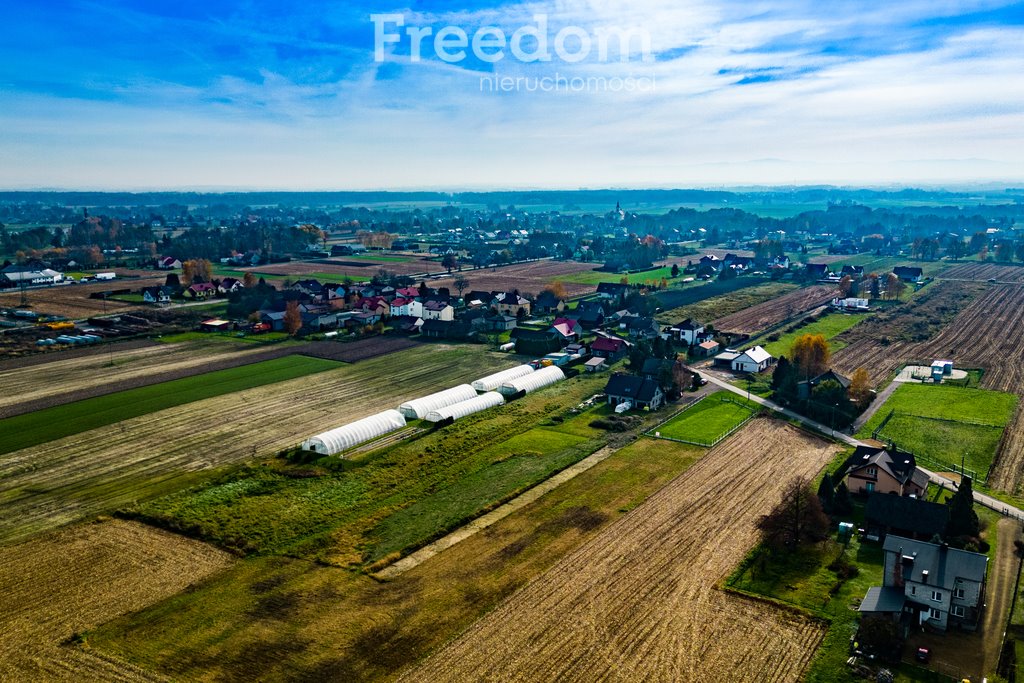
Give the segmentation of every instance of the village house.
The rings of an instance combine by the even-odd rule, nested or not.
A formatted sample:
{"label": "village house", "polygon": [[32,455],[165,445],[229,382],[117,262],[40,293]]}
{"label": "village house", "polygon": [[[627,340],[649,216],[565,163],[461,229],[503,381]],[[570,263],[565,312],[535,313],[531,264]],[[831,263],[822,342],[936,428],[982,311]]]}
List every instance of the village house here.
{"label": "village house", "polygon": [[925,625],[941,631],[956,628],[971,632],[977,629],[985,602],[985,584],[988,559],[986,555],[890,534],[883,544],[884,557],[883,586],[870,588],[858,609],[863,614],[883,614],[909,625]]}
{"label": "village house", "polygon": [[574,317],[585,330],[590,330],[595,329],[604,324],[605,318],[604,308],[598,302],[580,302],[573,314]]}
{"label": "village house", "polygon": [[423,304],[422,312],[422,316],[425,321],[436,320],[450,322],[454,320],[454,308],[448,303],[440,301],[429,301]]}
{"label": "village house", "polygon": [[573,342],[579,339],[583,332],[583,328],[577,321],[566,318],[556,318],[552,327],[564,342]]}
{"label": "village house", "polygon": [[515,292],[502,292],[497,295],[491,304],[500,313],[517,316],[522,312],[525,315],[529,315],[531,311],[531,305],[529,301]]}
{"label": "village house", "polygon": [[705,326],[690,318],[687,319],[672,326],[670,330],[673,339],[688,346],[698,343],[705,338]]}
{"label": "village house", "polygon": [[913,539],[930,541],[937,536],[941,538],[944,534],[949,518],[949,506],[914,498],[881,493],[869,494],[864,516],[865,538],[874,541],[884,540],[889,533]]}
{"label": "village house", "polygon": [[182,269],[182,262],[176,258],[168,256],[161,258],[158,262],[158,268],[164,270]]}
{"label": "village house", "polygon": [[628,402],[632,409],[642,409],[657,410],[665,403],[665,397],[658,382],[649,378],[623,374],[615,374],[610,379],[605,388],[608,405],[615,406]]}
{"label": "village house", "polygon": [[741,353],[731,360],[731,368],[734,372],[755,374],[763,371],[772,365],[775,361],[774,357],[761,346],[755,346]]}
{"label": "village house", "polygon": [[184,295],[188,298],[195,300],[200,300],[209,298],[215,296],[217,292],[217,288],[211,283],[196,283],[191,285],[185,290]]}
{"label": "village house", "polygon": [[147,287],[142,289],[143,302],[151,304],[170,304],[172,296],[175,294],[175,289],[167,286],[157,286],[153,287]]}
{"label": "village house", "polygon": [[912,454],[867,446],[858,446],[855,451],[845,462],[841,472],[851,493],[868,494],[875,492],[896,494],[902,496],[923,496],[927,488],[928,478],[926,474],[917,468],[915,459]]}
{"label": "village house", "polygon": [[897,266],[893,269],[893,273],[901,280],[906,282],[917,283],[922,279],[923,273],[922,268],[918,267]]}
{"label": "village house", "polygon": [[830,369],[820,375],[809,380],[799,382],[797,385],[798,398],[802,400],[809,399],[813,393],[813,389],[824,382],[831,381],[838,383],[845,391],[848,391],[851,383],[850,379]]}
{"label": "village house", "polygon": [[602,336],[596,339],[590,346],[591,352],[596,357],[606,358],[610,362],[614,362],[619,360],[626,356],[629,352],[630,344],[625,340],[615,337]]}
{"label": "village house", "polygon": [[310,298],[320,298],[323,293],[323,287],[321,283],[314,279],[305,279],[294,282],[288,289],[299,292]]}
{"label": "village house", "polygon": [[533,305],[533,312],[536,314],[541,314],[545,315],[555,313],[560,313],[564,311],[566,307],[566,302],[548,290],[543,290],[536,298]]}
{"label": "village house", "polygon": [[697,358],[708,358],[718,353],[721,345],[716,341],[711,340],[700,343],[693,348],[693,355]]}
{"label": "village house", "polygon": [[228,277],[220,281],[217,286],[217,290],[220,294],[224,295],[239,291],[245,287],[242,281],[236,278]]}
{"label": "village house", "polygon": [[596,291],[598,298],[613,300],[619,300],[620,298],[629,296],[635,289],[629,285],[620,283],[600,282]]}

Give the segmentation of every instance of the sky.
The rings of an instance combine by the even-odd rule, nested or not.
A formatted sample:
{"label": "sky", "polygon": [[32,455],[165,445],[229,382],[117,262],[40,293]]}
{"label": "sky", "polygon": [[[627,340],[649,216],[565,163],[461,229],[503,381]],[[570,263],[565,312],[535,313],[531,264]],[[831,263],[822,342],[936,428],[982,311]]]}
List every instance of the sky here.
{"label": "sky", "polygon": [[[610,187],[725,187],[746,185],[939,186],[994,182],[1020,186],[1024,176],[1024,3],[995,0],[828,0],[700,0],[483,2],[322,2],[154,0],[6,1],[0,4],[0,189],[58,189],[564,189]],[[409,31],[422,37],[417,51]]]}

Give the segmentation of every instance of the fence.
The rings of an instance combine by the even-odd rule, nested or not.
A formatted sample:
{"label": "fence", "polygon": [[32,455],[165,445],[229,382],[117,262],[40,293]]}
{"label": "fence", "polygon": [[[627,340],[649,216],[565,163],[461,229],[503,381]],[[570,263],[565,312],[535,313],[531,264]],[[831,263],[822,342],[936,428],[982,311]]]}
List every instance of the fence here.
{"label": "fence", "polygon": [[748,406],[728,398],[722,398],[723,402],[728,402],[748,410],[749,414],[739,423],[725,433],[716,438],[713,442],[708,443],[695,440],[680,439],[661,435],[659,431],[660,427],[674,419],[688,410],[708,396],[706,394],[687,406],[683,410],[679,411],[669,418],[663,421],[645,433],[646,436],[665,440],[708,448],[713,448],[743,427],[748,422],[757,415],[757,411]]}

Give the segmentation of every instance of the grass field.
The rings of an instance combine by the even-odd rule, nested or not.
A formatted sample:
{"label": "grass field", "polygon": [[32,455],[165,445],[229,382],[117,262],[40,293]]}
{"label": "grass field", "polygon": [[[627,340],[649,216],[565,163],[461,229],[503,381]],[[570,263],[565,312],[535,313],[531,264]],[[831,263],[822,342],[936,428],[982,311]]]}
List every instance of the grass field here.
{"label": "grass field", "polygon": [[721,391],[710,395],[657,429],[662,437],[695,442],[702,444],[711,444],[750,417],[753,411],[757,409],[757,405],[729,392]]}
{"label": "grass field", "polygon": [[[276,680],[393,680],[397,674],[449,640],[514,592],[638,505],[696,462],[704,451],[690,446],[642,438],[542,498],[395,579],[383,584],[361,573],[283,557],[254,557],[241,561],[228,573],[143,611],[113,621],[87,634],[89,647],[179,680],[226,678]],[[287,632],[282,632],[282,620],[287,618]]]}
{"label": "grass field", "polygon": [[595,271],[591,270],[568,274],[558,278],[565,283],[597,285],[602,282],[611,282],[618,283],[624,277],[628,277],[629,284],[638,284],[642,285],[651,282],[658,284],[663,278],[669,281],[670,285],[680,283],[680,280],[673,280],[671,276],[671,266],[625,275],[621,274]]}
{"label": "grass field", "polygon": [[237,332],[212,333],[208,332],[196,332],[192,331],[158,337],[157,341],[164,344],[173,344],[187,342],[233,342],[254,344],[267,343],[277,343],[288,339],[289,335],[284,332],[269,332],[253,335],[241,335]]}
{"label": "grass field", "polygon": [[962,457],[967,468],[983,474],[988,472],[1004,429],[1012,417],[1019,398],[1012,394],[985,390],[936,385],[906,383],[899,387],[880,410],[865,425],[857,435],[862,438],[870,438],[874,431],[892,410],[894,414],[877,438],[895,442],[898,446],[920,456],[924,456],[949,465],[960,465]]}
{"label": "grass field", "polygon": [[801,327],[788,328],[782,332],[769,335],[751,341],[744,345],[761,344],[770,353],[777,358],[781,355],[789,355],[792,345],[798,337],[806,334],[821,335],[830,341],[830,346],[834,352],[844,347],[844,343],[837,341],[832,341],[834,337],[858,324],[871,315],[870,313],[847,314],[843,313],[831,313]]}
{"label": "grass field", "polygon": [[192,402],[297,378],[339,367],[340,363],[303,356],[290,356],[282,358],[172,381],[85,400],[0,420],[0,431],[6,435],[0,443],[0,455],[162,410]]}
{"label": "grass field", "polygon": [[465,418],[422,437],[348,459],[326,458],[313,468],[289,466],[279,460],[234,471],[205,487],[152,501],[132,513],[147,521],[244,552],[287,553],[340,564],[370,564],[390,554],[409,550],[594,452],[604,443],[600,434],[590,438],[570,433],[567,424],[592,419],[582,415],[557,428],[531,428],[599,391],[605,380],[595,376],[580,376],[492,411]]}

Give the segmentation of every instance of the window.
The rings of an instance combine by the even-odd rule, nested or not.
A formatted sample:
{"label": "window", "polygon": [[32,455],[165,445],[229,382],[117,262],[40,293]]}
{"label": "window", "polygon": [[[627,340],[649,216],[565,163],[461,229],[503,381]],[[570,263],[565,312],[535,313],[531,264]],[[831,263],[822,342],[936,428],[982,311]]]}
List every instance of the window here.
{"label": "window", "polygon": [[962,606],[953,606],[952,611],[952,615],[958,617],[965,617],[965,608]]}
{"label": "window", "polygon": [[937,602],[941,602],[942,600],[942,593],[938,591],[932,591],[931,594],[931,600]]}
{"label": "window", "polygon": [[964,599],[965,595],[965,590],[962,588],[955,588],[953,593],[953,597],[957,599]]}
{"label": "window", "polygon": [[916,586],[911,585],[910,588],[910,594],[912,595],[916,595]]}
{"label": "window", "polygon": [[867,474],[870,476],[876,476],[877,474],[877,469],[874,467],[869,467],[867,470]]}
{"label": "window", "polygon": [[929,610],[929,619],[939,620],[941,618],[941,614],[939,610],[933,608]]}

